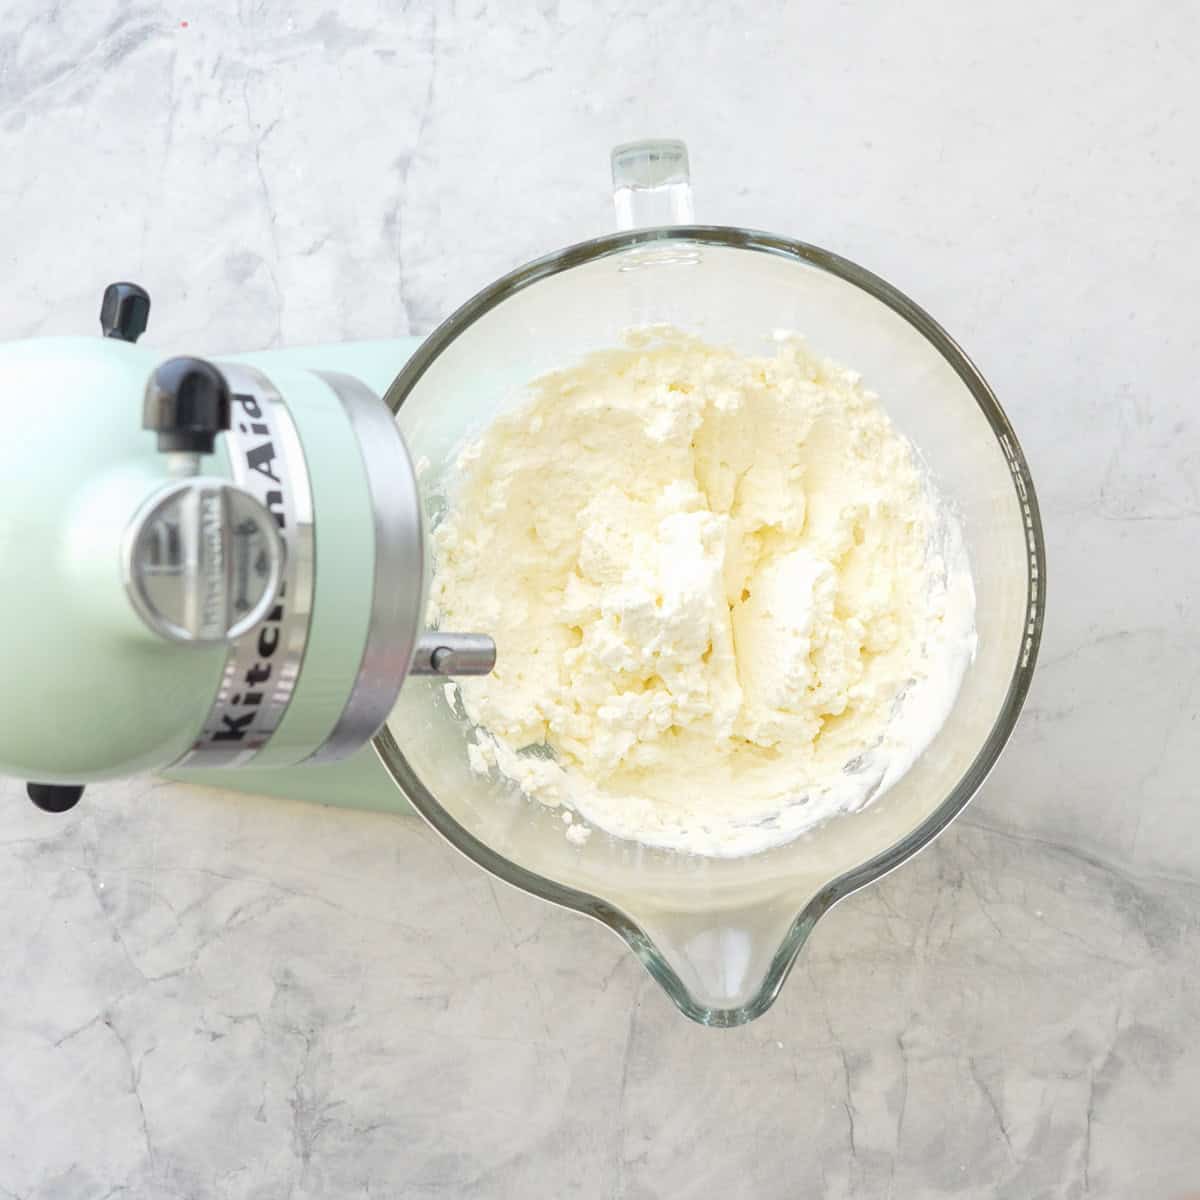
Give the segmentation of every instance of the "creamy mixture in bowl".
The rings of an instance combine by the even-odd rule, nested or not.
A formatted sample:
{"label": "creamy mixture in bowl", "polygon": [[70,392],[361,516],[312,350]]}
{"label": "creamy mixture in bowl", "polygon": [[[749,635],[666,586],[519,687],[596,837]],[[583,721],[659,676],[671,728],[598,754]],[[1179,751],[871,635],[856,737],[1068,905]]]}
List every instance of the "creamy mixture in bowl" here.
{"label": "creamy mixture in bowl", "polygon": [[644,843],[719,857],[754,853],[875,800],[904,774],[944,724],[974,653],[974,589],[959,527],[914,449],[854,372],[814,356],[799,337],[779,335],[771,356],[749,356],[667,329],[631,333],[625,344],[540,378],[460,456],[446,516],[434,532],[433,617],[445,627],[488,630],[499,647],[494,674],[452,685],[476,730],[469,752],[474,769],[504,775],[534,801],[565,808],[571,840],[585,840],[592,826]]}

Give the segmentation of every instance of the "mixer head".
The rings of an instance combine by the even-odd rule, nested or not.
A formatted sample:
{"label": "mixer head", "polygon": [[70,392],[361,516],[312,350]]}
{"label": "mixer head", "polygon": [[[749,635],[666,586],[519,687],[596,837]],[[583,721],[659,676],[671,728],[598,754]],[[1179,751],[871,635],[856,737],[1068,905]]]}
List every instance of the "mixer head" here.
{"label": "mixer head", "polygon": [[0,507],[7,595],[0,658],[24,687],[7,689],[0,701],[0,772],[37,780],[30,793],[42,807],[60,808],[89,781],[164,769],[275,767],[336,761],[364,746],[384,724],[407,675],[486,675],[495,664],[495,645],[487,635],[423,632],[430,571],[423,508],[411,459],[389,409],[363,382],[344,373],[291,366],[265,373],[245,360],[161,359],[134,345],[149,320],[150,298],[138,285],[121,282],[106,289],[101,309],[102,339],[61,338],[0,345],[0,405],[19,435],[0,446],[0,481],[13,492]]}

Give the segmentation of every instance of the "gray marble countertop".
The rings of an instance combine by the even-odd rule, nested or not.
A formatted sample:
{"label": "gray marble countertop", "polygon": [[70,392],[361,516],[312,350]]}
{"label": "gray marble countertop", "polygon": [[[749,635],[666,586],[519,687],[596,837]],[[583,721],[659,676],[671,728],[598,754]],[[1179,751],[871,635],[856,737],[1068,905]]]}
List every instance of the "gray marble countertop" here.
{"label": "gray marble countertop", "polygon": [[610,226],[606,152],[612,143],[658,133],[689,141],[700,219],[770,228],[834,248],[894,281],[941,319],[981,365],[1018,428],[1040,489],[1049,539],[1050,613],[1038,681],[1013,745],[974,805],[935,847],[822,922],[774,1010],[744,1030],[711,1032],[684,1022],[613,935],[494,883],[412,821],[148,782],[97,787],[64,819],[38,813],[5,781],[0,849],[0,1198],[275,1197],[1178,1197],[1200,1189],[1200,811],[1188,761],[1200,698],[1200,417],[1195,398],[1200,209],[1195,4],[1101,0],[975,5],[542,0],[524,3],[248,0],[8,0],[0,12],[0,337],[95,331],[99,288],[115,276],[139,279],[155,298],[150,342],[207,352],[424,332],[479,286],[523,260]]}

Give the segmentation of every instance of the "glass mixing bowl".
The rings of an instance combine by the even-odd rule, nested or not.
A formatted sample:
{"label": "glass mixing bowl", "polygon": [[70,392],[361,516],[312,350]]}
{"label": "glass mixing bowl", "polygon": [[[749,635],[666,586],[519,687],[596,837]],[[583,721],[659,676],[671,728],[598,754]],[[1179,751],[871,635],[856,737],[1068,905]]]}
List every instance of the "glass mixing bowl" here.
{"label": "glass mixing bowl", "polygon": [[[770,353],[772,330],[799,331],[814,350],[860,372],[898,426],[918,448],[963,525],[977,592],[978,653],[947,722],[910,772],[864,811],[834,818],[787,844],[745,858],[715,859],[650,848],[595,830],[583,846],[567,841],[559,813],[523,798],[509,784],[473,773],[467,762],[468,721],[453,712],[438,680],[410,679],[376,746],[388,770],[426,821],[457,849],[508,884],[603,922],[625,940],[686,1016],[708,1025],[738,1025],[769,1008],[815,923],[834,903],[899,865],[942,831],[982,784],[1010,735],[1030,684],[1042,626],[1044,544],[1033,485],[1012,428],[987,384],[957,345],[933,319],[889,284],[853,263],[810,245],[747,229],[688,225],[631,230],[576,245],[522,267],[484,290],[448,319],[417,351],[386,395],[413,453],[432,464],[421,478],[433,523],[443,511],[457,451],[537,376],[616,343],[629,327],[664,322],[749,353]],[[633,210],[644,183],[646,206],[664,205],[669,218],[688,205],[677,178],[635,176]]]}

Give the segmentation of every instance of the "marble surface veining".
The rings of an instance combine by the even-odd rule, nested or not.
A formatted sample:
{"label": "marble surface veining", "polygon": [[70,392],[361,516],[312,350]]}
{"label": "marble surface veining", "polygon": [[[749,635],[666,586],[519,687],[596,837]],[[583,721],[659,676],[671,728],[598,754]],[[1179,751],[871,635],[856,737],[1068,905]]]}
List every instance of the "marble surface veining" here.
{"label": "marble surface veining", "polygon": [[836,249],[894,281],[946,323],[995,386],[1028,451],[1048,527],[1051,602],[1042,662],[1026,715],[1005,758],[967,814],[930,851],[824,919],[774,1010],[746,1029],[714,1033],[686,1023],[609,932],[495,884],[411,821],[138,781],[98,787],[62,819],[33,811],[15,782],[0,781],[0,1198],[569,1197],[1181,1197],[1200,1188],[1200,815],[1192,770],[1200,689],[1200,474],[1195,281],[1200,274],[1196,5],[1112,0],[971,4],[512,2],[7,0],[0,21],[0,337],[95,331],[99,289],[113,277],[137,278],[155,299],[149,343],[208,352],[426,331],[478,286],[528,257],[609,228],[606,154],[611,143],[661,133],[690,142],[699,218],[775,229]]}

